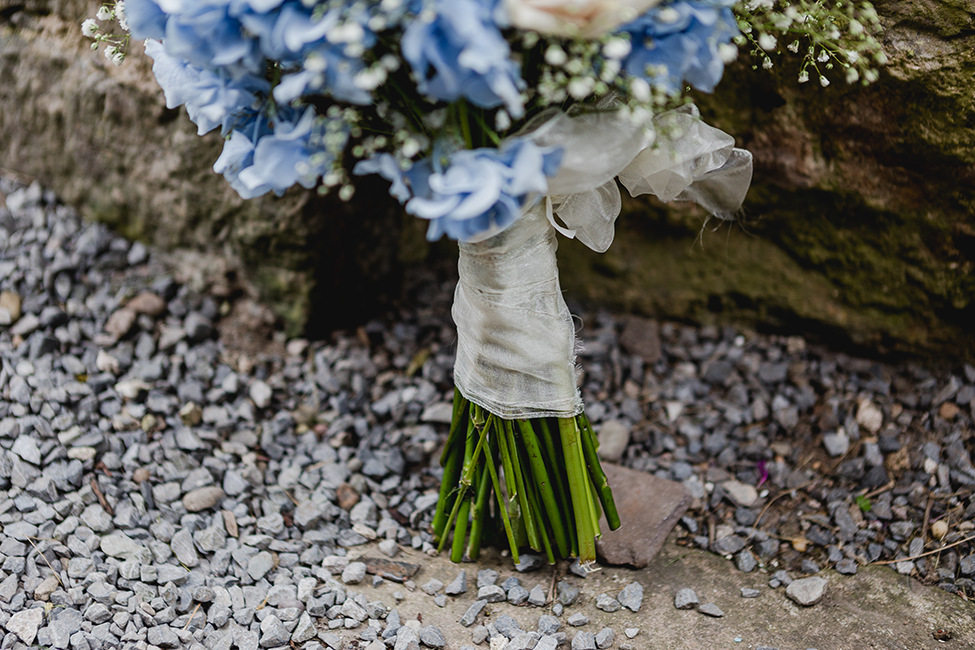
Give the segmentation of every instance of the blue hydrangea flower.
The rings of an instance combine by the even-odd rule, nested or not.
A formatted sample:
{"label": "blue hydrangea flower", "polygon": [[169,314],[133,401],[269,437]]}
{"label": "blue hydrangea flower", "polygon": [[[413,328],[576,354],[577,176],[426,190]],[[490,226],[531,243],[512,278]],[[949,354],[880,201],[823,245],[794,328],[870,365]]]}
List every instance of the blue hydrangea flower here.
{"label": "blue hydrangea flower", "polygon": [[167,53],[200,67],[220,68],[237,77],[247,74],[263,74],[267,63],[260,50],[258,40],[246,34],[242,24],[228,13],[228,7],[201,2],[178,13],[172,13],[167,20],[164,41]]}
{"label": "blue hydrangea flower", "polygon": [[254,149],[252,165],[242,170],[239,175],[240,182],[250,190],[267,187],[279,194],[296,184],[300,184],[307,189],[314,187],[320,175],[313,173],[312,157],[315,151],[310,142],[316,117],[314,108],[310,107],[295,121],[279,121],[275,123],[273,132],[263,136],[258,140]]}
{"label": "blue hydrangea flower", "polygon": [[468,241],[489,230],[504,229],[519,218],[527,200],[532,196],[543,196],[547,190],[547,177],[555,175],[561,162],[561,150],[553,147],[541,148],[530,140],[519,138],[506,141],[500,149],[486,148],[456,151],[448,157],[446,166],[441,164],[441,156],[435,151],[433,156],[418,162],[408,172],[401,171],[392,156],[385,154],[357,164],[355,174],[378,173],[392,182],[390,193],[406,205],[406,212],[430,221],[426,237],[432,241],[444,235],[457,240]]}
{"label": "blue hydrangea flower", "polygon": [[344,56],[339,48],[328,44],[324,44],[307,53],[303,67],[293,72],[283,75],[279,84],[274,90],[274,99],[280,103],[286,103],[305,95],[326,93],[338,100],[360,105],[372,104],[372,95],[355,84],[355,76],[366,68],[361,59],[355,59]]}
{"label": "blue hydrangea flower", "polygon": [[368,159],[358,162],[353,170],[355,175],[378,174],[391,182],[389,194],[404,204],[411,198],[411,192],[405,181],[406,176],[393,155],[388,153],[379,153]]}
{"label": "blue hydrangea flower", "polygon": [[366,68],[360,52],[375,46],[376,35],[369,27],[370,14],[359,4],[357,10],[336,8],[318,18],[300,2],[285,2],[280,8],[263,14],[246,11],[240,13],[239,18],[244,26],[258,38],[262,53],[268,58],[281,64],[285,73],[274,95],[277,102],[286,103],[305,95],[326,93],[339,100],[366,106],[373,101],[370,93],[354,84],[355,76]]}
{"label": "blue hydrangea flower", "polygon": [[171,56],[159,42],[148,39],[145,44],[146,53],[154,60],[153,72],[165,95],[167,108],[174,108],[185,104],[190,118],[198,127],[198,134],[202,135],[218,127],[222,127],[222,132],[227,133],[242,115],[253,112],[252,106],[260,95],[266,96],[270,91],[270,84],[261,77],[250,75],[237,79],[231,79],[227,75],[194,66],[179,58]]}
{"label": "blue hydrangea flower", "polygon": [[250,199],[273,191],[279,196],[296,183],[311,190],[335,160],[321,146],[315,110],[309,107],[302,113],[286,110],[284,115],[272,125],[261,115],[233,131],[225,143],[223,152],[214,165],[214,171],[223,175],[243,199]]}
{"label": "blue hydrangea flower", "polygon": [[125,7],[125,13],[132,38],[137,39],[162,39],[165,34],[165,27],[168,16],[154,0],[126,0]]}
{"label": "blue hydrangea flower", "polygon": [[269,185],[252,188],[246,187],[239,179],[239,173],[253,165],[254,149],[254,142],[244,131],[234,130],[224,144],[223,150],[213,167],[214,171],[223,175],[232,188],[244,199],[250,199],[265,194],[272,190]]}
{"label": "blue hydrangea flower", "polygon": [[524,85],[518,65],[511,59],[510,49],[500,30],[503,25],[501,0],[435,0],[429,10],[424,10],[405,30],[401,42],[402,53],[416,74],[420,93],[448,102],[464,97],[479,107],[490,108],[504,105],[513,117],[522,117],[524,110],[519,91]]}
{"label": "blue hydrangea flower", "polygon": [[678,91],[685,81],[701,91],[711,92],[722,76],[724,64],[719,52],[719,45],[730,42],[739,33],[734,16],[730,8],[734,0],[679,0],[674,3],[653,8],[636,20],[623,26],[620,31],[631,34],[632,50],[622,63],[626,73],[632,76],[646,78],[650,83],[671,91]]}

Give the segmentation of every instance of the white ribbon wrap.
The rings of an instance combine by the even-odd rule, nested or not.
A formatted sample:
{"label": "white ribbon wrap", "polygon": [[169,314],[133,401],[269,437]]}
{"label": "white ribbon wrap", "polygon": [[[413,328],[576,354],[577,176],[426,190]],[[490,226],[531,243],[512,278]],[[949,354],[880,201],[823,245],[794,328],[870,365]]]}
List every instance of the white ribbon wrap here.
{"label": "white ribbon wrap", "polygon": [[[460,244],[459,276],[452,313],[459,334],[454,373],[455,385],[467,399],[506,419],[544,417],[571,417],[582,412],[575,360],[575,333],[571,316],[561,294],[557,268],[555,231],[578,239],[596,252],[605,252],[612,243],[621,200],[615,177],[634,195],[653,194],[663,200],[693,200],[721,219],[729,219],[741,207],[752,176],[752,154],[734,147],[734,138],[700,121],[696,107],[688,106],[656,116],[651,128],[617,112],[605,111],[568,116],[560,111],[544,113],[530,123],[522,134],[542,146],[560,146],[564,153],[558,174],[549,180],[549,195],[529,208],[521,218],[499,234]],[[565,227],[555,221],[556,214]]]}

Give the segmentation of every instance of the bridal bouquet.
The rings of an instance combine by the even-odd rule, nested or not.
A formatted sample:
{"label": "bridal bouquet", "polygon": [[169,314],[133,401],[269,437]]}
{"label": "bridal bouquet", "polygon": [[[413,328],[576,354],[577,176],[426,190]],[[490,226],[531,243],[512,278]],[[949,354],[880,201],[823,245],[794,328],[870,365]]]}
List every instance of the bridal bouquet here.
{"label": "bridal bouquet", "polygon": [[453,421],[441,461],[445,471],[433,527],[442,548],[451,539],[451,559],[476,558],[483,539],[506,540],[515,560],[524,545],[547,555],[593,560],[603,512],[611,529],[620,526],[611,490],[599,465],[596,439],[578,392],[574,327],[561,293],[556,262],[556,233],[578,239],[600,253],[610,247],[621,202],[617,180],[633,195],[652,194],[663,200],[693,200],[719,218],[731,218],[741,205],[751,179],[751,158],[730,136],[703,123],[682,94],[689,86],[709,93],[743,45],[768,69],[780,46],[801,57],[799,80],[815,74],[824,86],[835,68],[849,82],[874,80],[883,57],[874,35],[880,25],[870,4],[736,0],[127,0],[104,5],[81,29],[119,65],[134,40],[143,40],[168,107],[184,106],[201,135],[218,128],[226,141],[214,167],[244,199],[299,186],[351,198],[358,174],[381,174],[407,212],[429,222],[428,237],[458,239],[460,278],[452,311],[458,330]]}

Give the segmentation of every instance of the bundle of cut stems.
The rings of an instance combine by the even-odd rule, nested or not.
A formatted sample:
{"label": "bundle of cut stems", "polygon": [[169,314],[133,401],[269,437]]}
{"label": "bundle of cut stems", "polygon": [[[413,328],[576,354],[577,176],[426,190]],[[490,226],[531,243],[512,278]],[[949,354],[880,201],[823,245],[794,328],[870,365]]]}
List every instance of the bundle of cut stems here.
{"label": "bundle of cut stems", "polygon": [[604,511],[610,530],[616,530],[620,524],[611,489],[599,464],[595,434],[586,416],[505,420],[468,401],[455,389],[450,433],[441,458],[444,473],[432,529],[440,551],[451,537],[451,561],[460,562],[465,556],[477,559],[483,542],[507,543],[515,563],[520,562],[518,550],[525,546],[545,555],[550,564],[558,558],[578,557],[582,564],[595,561],[595,541],[600,535],[600,513]]}

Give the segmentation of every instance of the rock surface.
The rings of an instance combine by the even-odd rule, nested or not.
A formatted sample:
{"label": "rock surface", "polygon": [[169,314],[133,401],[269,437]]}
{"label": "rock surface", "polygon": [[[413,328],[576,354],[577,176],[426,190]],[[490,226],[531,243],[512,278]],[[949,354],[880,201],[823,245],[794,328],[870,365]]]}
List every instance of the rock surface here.
{"label": "rock surface", "polygon": [[[597,555],[605,562],[611,564],[627,564],[639,568],[647,566],[663,544],[668,534],[690,505],[691,497],[680,484],[651,475],[606,463],[602,465],[610,485],[614,490],[614,497],[622,524],[618,530],[610,531],[604,515],[600,523],[603,536],[596,543]],[[622,490],[614,486],[626,486]]]}
{"label": "rock surface", "polygon": [[[424,225],[415,219],[404,220],[380,179],[367,179],[350,205],[295,188],[280,199],[272,194],[245,202],[212,167],[223,146],[217,131],[200,138],[184,109],[169,110],[150,70],[152,63],[139,44],[133,45],[123,66],[115,67],[80,34],[80,22],[93,16],[99,4],[83,0],[56,2],[4,4],[0,30],[0,166],[46,183],[90,218],[109,223],[127,236],[167,248],[182,247],[186,271],[229,292],[237,284],[252,287],[296,333],[312,318],[314,329],[340,325],[361,308],[376,310],[376,304],[360,297],[398,290],[396,251],[403,223],[414,229],[420,242]],[[328,309],[326,304],[343,304],[343,309]]]}
{"label": "rock surface", "polygon": [[933,3],[926,0],[877,0],[874,4],[886,31],[882,38],[889,64],[880,70],[880,81],[865,88],[835,79],[828,89],[797,83],[797,57],[774,57],[775,67],[766,73],[751,68],[757,61],[742,51],[712,95],[696,95],[704,119],[732,135],[755,156],[755,173],[741,222],[712,233],[702,228],[703,210],[644,201],[625,201],[612,249],[597,256],[574,240],[559,245],[563,285],[568,294],[627,311],[710,322],[730,320],[803,331],[884,351],[945,352],[971,360],[975,354],[975,331],[968,327],[975,301],[975,123],[969,117],[975,108],[971,87],[975,52],[975,20],[970,3]]}
{"label": "rock surface", "polygon": [[[944,351],[973,358],[975,338],[969,324],[975,293],[975,186],[972,169],[975,153],[971,75],[975,46],[972,12],[955,3],[930,3],[925,0],[877,0],[889,64],[878,83],[865,89],[836,82],[826,89],[797,84],[787,58],[767,74],[750,70],[752,61],[744,52],[711,97],[697,97],[705,117],[731,134],[756,156],[755,182],[746,203],[747,220],[702,249],[691,244],[699,236],[701,210],[628,201],[610,253],[598,256],[572,240],[561,243],[563,285],[571,296],[630,311],[704,321],[758,322],[844,337],[854,343],[885,350]],[[380,179],[363,179],[351,207],[300,190],[243,202],[211,167],[221,148],[219,134],[198,137],[183,109],[167,110],[138,45],[121,68],[114,68],[80,34],[79,25],[96,7],[86,0],[13,3],[3,14],[3,52],[0,67],[0,166],[46,182],[90,217],[110,223],[130,237],[194,251],[184,268],[229,293],[237,282],[252,287],[295,332],[308,323],[324,329],[359,317],[354,310],[377,306],[363,297],[397,293],[399,260],[418,261],[430,254],[418,218],[403,218]],[[639,322],[627,328],[626,347],[652,364],[660,350],[648,338],[653,328]]]}
{"label": "rock surface", "polygon": [[816,604],[822,600],[826,592],[827,582],[825,579],[817,577],[810,577],[792,581],[786,589],[786,595],[797,604],[808,607]]}

